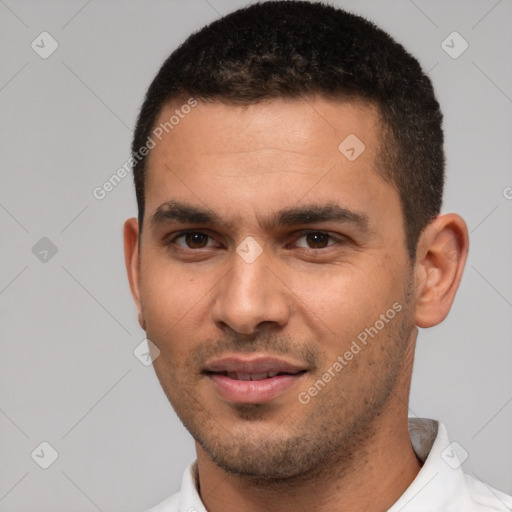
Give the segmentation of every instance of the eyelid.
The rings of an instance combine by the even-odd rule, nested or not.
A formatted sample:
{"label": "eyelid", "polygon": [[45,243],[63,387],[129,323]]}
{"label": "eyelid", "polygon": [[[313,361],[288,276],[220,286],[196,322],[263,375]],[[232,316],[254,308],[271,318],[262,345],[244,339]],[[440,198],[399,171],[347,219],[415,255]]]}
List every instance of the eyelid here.
{"label": "eyelid", "polygon": [[201,229],[188,229],[186,230],[178,231],[164,237],[163,241],[165,245],[169,245],[173,244],[181,249],[193,251],[198,251],[208,249],[212,247],[207,245],[206,247],[195,249],[190,248],[181,246],[175,243],[175,240],[188,234],[194,233],[201,234],[207,236],[209,240],[216,241],[216,238],[209,233],[209,230]]}
{"label": "eyelid", "polygon": [[[163,242],[167,245],[174,244],[181,249],[198,252],[199,251],[211,248],[213,246],[208,246],[197,249],[193,249],[188,247],[185,247],[175,244],[176,239],[191,233],[198,233],[207,236],[211,240],[218,242],[215,236],[211,234],[210,230],[206,229],[202,229],[189,229],[178,231],[164,237]],[[302,229],[292,234],[292,243],[294,244],[301,238],[310,234],[316,233],[326,235],[330,237],[329,241],[334,241],[339,243],[350,241],[347,237],[343,235],[324,230],[309,228],[311,229]],[[337,243],[332,243],[323,248],[316,248],[300,247],[300,249],[317,252],[324,250],[324,251],[333,246]]]}
{"label": "eyelid", "polygon": [[[295,233],[293,239],[293,243],[295,243],[301,238],[310,234],[320,234],[329,236],[329,241],[342,242],[347,242],[349,239],[345,236],[337,233],[333,233],[329,231],[318,229],[305,229]],[[323,248],[317,248],[319,249],[305,247],[301,247],[301,249],[318,252],[323,250],[327,250],[330,246],[331,247],[337,244],[336,243],[332,243]]]}

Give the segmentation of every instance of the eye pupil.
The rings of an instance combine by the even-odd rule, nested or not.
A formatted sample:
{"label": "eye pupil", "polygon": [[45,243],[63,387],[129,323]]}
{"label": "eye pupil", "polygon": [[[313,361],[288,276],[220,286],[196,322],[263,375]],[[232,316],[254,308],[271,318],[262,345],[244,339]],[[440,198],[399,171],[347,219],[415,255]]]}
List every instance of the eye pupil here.
{"label": "eye pupil", "polygon": [[202,248],[206,246],[207,239],[207,235],[205,235],[201,233],[193,232],[189,232],[191,233],[186,233],[185,238],[187,245],[191,248]]}
{"label": "eye pupil", "polygon": [[322,248],[327,246],[329,235],[324,233],[308,233],[310,234],[306,235],[308,244],[311,245],[316,246],[313,248]]}

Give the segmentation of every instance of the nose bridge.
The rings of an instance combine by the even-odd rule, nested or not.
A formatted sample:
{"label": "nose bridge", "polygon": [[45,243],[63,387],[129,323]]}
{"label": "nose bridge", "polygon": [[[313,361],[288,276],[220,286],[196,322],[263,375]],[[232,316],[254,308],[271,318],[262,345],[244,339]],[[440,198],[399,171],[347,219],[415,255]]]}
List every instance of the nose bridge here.
{"label": "nose bridge", "polygon": [[249,240],[248,245],[241,243],[237,249],[237,253],[233,255],[233,260],[231,270],[221,282],[218,288],[213,308],[214,322],[229,325],[232,329],[245,334],[250,334],[263,322],[273,322],[281,327],[287,322],[289,313],[284,287],[276,277],[270,267],[271,262],[264,250],[257,255]]}

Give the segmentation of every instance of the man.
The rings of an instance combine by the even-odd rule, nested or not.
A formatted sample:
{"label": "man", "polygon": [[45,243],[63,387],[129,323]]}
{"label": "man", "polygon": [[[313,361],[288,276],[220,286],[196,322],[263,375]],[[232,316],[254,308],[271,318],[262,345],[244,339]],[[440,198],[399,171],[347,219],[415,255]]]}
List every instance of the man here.
{"label": "man", "polygon": [[150,86],[139,116],[132,147],[139,216],[124,223],[126,266],[142,329],[146,330],[158,378],[175,411],[196,442],[197,458],[185,471],[181,491],[153,508],[151,512],[368,511],[456,511],[512,510],[512,498],[462,473],[459,465],[445,463],[443,452],[449,443],[445,427],[437,421],[408,417],[408,402],[417,329],[437,325],[447,316],[460,281],[468,250],[468,233],[463,219],[455,214],[440,215],[444,177],[442,117],[430,83],[415,59],[372,23],[333,7],[305,2],[267,2],[236,11],[195,33],[169,57]]}

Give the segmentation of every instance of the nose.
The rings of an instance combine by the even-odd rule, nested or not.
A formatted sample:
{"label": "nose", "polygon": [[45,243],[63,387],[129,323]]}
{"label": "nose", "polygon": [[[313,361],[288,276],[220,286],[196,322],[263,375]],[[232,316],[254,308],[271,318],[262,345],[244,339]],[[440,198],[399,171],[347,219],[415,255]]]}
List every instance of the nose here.
{"label": "nose", "polygon": [[246,261],[237,253],[233,254],[233,264],[229,272],[217,287],[212,310],[213,319],[218,328],[225,329],[227,325],[232,329],[242,334],[254,334],[264,323],[268,327],[282,328],[287,324],[290,313],[290,299],[287,287],[279,277],[278,272],[271,268],[270,261],[265,251],[252,263]]}

